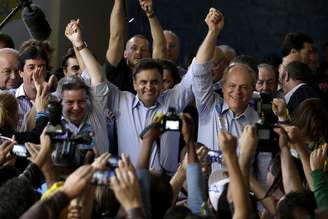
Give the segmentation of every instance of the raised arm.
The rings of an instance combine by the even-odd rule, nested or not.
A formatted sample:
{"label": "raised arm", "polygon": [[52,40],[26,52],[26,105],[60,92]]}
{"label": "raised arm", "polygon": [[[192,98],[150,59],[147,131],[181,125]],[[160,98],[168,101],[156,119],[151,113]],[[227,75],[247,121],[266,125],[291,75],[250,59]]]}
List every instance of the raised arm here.
{"label": "raised arm", "polygon": [[219,140],[219,144],[223,153],[225,164],[228,170],[229,176],[230,182],[229,180],[229,185],[231,193],[235,211],[234,212],[233,219],[243,219],[249,218],[250,214],[249,210],[250,208],[250,204],[246,187],[240,168],[238,164],[238,158],[236,154],[236,150],[237,142],[236,138],[227,132],[222,130],[219,134],[218,138]]}
{"label": "raised arm", "polygon": [[224,25],[224,18],[222,13],[218,10],[214,8],[211,8],[205,19],[205,21],[208,27],[208,32],[203,42],[198,50],[196,57],[196,60],[198,64],[202,64],[207,62],[211,60],[214,54],[216,43],[217,38],[222,29]]}
{"label": "raised arm", "polygon": [[141,7],[145,12],[147,16],[150,26],[151,33],[153,41],[153,43],[152,58],[157,59],[165,59],[166,57],[166,40],[164,35],[163,30],[158,19],[157,18],[153,9],[153,1],[151,0],[139,0],[140,5]]}
{"label": "raised arm", "polygon": [[123,13],[123,1],[125,0],[115,0],[114,3],[110,18],[110,34],[108,48],[106,54],[106,58],[109,63],[114,66],[117,66],[122,58],[124,49],[124,39],[125,25]]}
{"label": "raised arm", "polygon": [[313,181],[313,190],[314,194],[317,204],[318,208],[327,208],[328,206],[328,181],[326,175],[324,171],[324,166],[326,161],[327,155],[328,146],[326,142],[322,147],[315,150],[311,153],[310,157],[311,173]]}
{"label": "raised arm", "polygon": [[280,152],[281,159],[281,163],[282,177],[285,194],[292,192],[303,191],[300,178],[295,165],[289,150],[288,143],[288,136],[284,129],[280,127],[278,127],[273,130],[279,135],[279,143],[281,154]]}
{"label": "raised arm", "polygon": [[240,167],[247,189],[249,189],[249,181],[250,167],[252,159],[253,158],[256,151],[257,146],[257,142],[256,127],[253,125],[246,125],[239,140],[240,149],[239,162]]}
{"label": "raised arm", "polygon": [[[211,8],[208,13],[205,20],[208,26],[208,32],[204,40],[199,48],[197,53],[195,62],[198,64],[202,64],[207,63],[211,60],[214,54],[216,42],[218,36],[220,32],[224,25],[224,18],[221,12],[217,9]],[[201,117],[208,114],[212,107],[214,103],[214,92],[212,88],[212,77],[209,66],[205,71],[193,71],[193,83],[192,88],[196,101],[197,109]],[[192,63],[191,70],[193,70],[193,65]]]}
{"label": "raised arm", "polygon": [[82,33],[81,32],[79,19],[77,20],[72,20],[67,26],[65,32],[66,37],[71,41],[74,47],[78,50],[85,65],[90,75],[91,80],[91,84],[92,86],[96,86],[104,81],[105,81],[105,77],[102,71],[101,67],[99,63],[91,52],[87,47],[85,42],[82,37]]}

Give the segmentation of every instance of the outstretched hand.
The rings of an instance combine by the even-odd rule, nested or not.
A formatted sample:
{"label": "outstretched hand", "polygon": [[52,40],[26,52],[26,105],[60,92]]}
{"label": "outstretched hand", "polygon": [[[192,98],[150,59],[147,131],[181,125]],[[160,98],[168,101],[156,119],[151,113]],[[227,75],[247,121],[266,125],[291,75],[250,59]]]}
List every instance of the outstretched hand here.
{"label": "outstretched hand", "polygon": [[119,163],[119,167],[115,169],[115,175],[111,177],[111,186],[114,192],[116,197],[126,211],[127,210],[133,208],[141,207],[142,203],[141,200],[141,196],[139,184],[138,179],[136,175],[135,170],[130,161],[125,155],[122,155],[122,159]]}
{"label": "outstretched hand", "polygon": [[218,134],[219,145],[224,155],[234,155],[236,152],[237,143],[237,139],[228,132],[222,129],[221,129]]}
{"label": "outstretched hand", "polygon": [[255,153],[257,146],[257,134],[256,127],[253,125],[246,125],[243,130],[242,134],[239,140],[240,150],[240,156],[243,156],[248,162]]}
{"label": "outstretched hand", "polygon": [[206,17],[205,20],[206,24],[208,25],[209,31],[214,31],[212,32],[218,33],[223,29],[224,23],[224,17],[222,13],[218,10],[214,8],[210,8],[209,12]]}
{"label": "outstretched hand", "polygon": [[277,117],[278,117],[279,121],[286,121],[290,118],[289,117],[287,106],[285,102],[282,98],[274,98],[272,102],[272,110]]}
{"label": "outstretched hand", "polygon": [[276,132],[279,136],[279,143],[280,149],[287,147],[288,147],[289,139],[288,135],[284,128],[280,126],[278,126],[274,128],[274,132]]}
{"label": "outstretched hand", "polygon": [[63,186],[60,190],[64,192],[69,198],[70,199],[72,199],[79,196],[85,189],[90,184],[91,178],[94,172],[93,166],[89,165],[85,165],[80,167],[71,174],[66,180]]}
{"label": "outstretched hand", "polygon": [[324,167],[325,162],[327,157],[327,154],[328,146],[326,142],[323,146],[313,151],[310,156],[310,166],[312,171],[319,169],[323,169]]}
{"label": "outstretched hand", "polygon": [[194,132],[195,128],[194,127],[194,123],[192,117],[191,118],[190,114],[184,113],[182,114],[181,114],[180,118],[182,122],[182,124],[181,133],[186,144],[191,143],[189,142],[193,141],[194,136]]}
{"label": "outstretched hand", "polygon": [[71,41],[74,47],[78,47],[82,45],[83,43],[82,35],[80,25],[80,20],[78,19],[76,20],[72,20],[67,24],[65,32],[65,36]]}
{"label": "outstretched hand", "polygon": [[161,126],[161,122],[162,122],[164,118],[164,114],[162,115],[156,116],[153,120],[153,121],[148,127],[150,128],[143,134],[142,138],[143,140],[152,141],[152,142],[158,139],[162,133]]}
{"label": "outstretched hand", "polygon": [[10,153],[13,147],[16,143],[15,141],[7,141],[3,142],[0,146],[0,165],[4,164],[5,163],[11,159],[12,157]]}

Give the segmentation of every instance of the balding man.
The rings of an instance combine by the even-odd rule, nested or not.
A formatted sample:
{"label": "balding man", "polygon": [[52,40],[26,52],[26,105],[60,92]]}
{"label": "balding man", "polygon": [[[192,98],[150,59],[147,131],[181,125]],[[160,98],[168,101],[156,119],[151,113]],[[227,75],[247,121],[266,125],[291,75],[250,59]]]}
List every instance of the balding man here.
{"label": "balding man", "polygon": [[4,48],[0,49],[0,88],[1,90],[5,90],[18,87],[20,82],[20,79],[17,68],[18,56],[18,51],[10,48]]}
{"label": "balding man", "polygon": [[[243,127],[250,123],[255,123],[258,119],[258,115],[253,109],[249,107],[249,102],[251,98],[253,89],[256,81],[255,76],[255,72],[248,65],[241,63],[236,63],[225,69],[222,80],[223,98],[214,91],[212,85],[212,76],[210,71],[206,72],[194,72],[192,88],[194,93],[197,109],[199,116],[198,141],[209,147],[210,149],[219,150],[217,134],[220,129],[224,129],[238,138],[241,136]],[[208,53],[213,57],[215,49],[215,43],[218,35],[223,27],[223,16],[217,9],[210,9],[210,12],[214,14],[215,22],[211,23],[206,39],[207,44],[203,43],[200,49],[209,50]]]}
{"label": "balding man", "polygon": [[220,48],[224,55],[225,59],[225,64],[226,66],[224,67],[227,67],[230,63],[237,55],[236,51],[231,47],[227,45],[219,45],[218,47]]}
{"label": "balding man", "polygon": [[132,73],[137,63],[142,59],[151,57],[161,59],[166,58],[165,38],[160,24],[153,9],[152,0],[139,0],[140,5],[147,16],[150,26],[151,33],[153,40],[153,48],[151,51],[149,42],[147,38],[141,34],[135,35],[128,40],[124,48],[124,40],[125,28],[124,17],[122,13],[124,2],[123,0],[115,0],[110,20],[110,36],[108,49],[106,55],[107,62],[105,64],[105,69],[108,80],[117,86],[121,90],[128,91],[135,93],[133,85]]}
{"label": "balding man", "polygon": [[180,40],[179,38],[173,31],[169,30],[164,30],[164,34],[166,41],[166,45],[167,59],[171,60],[172,62],[177,63],[179,57],[180,51]]}

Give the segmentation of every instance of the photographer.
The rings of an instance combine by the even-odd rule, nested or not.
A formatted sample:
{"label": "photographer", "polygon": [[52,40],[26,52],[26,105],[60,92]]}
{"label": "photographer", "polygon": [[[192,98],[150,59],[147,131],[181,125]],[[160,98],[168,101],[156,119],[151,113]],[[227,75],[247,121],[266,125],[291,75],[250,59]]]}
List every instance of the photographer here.
{"label": "photographer", "polygon": [[[187,149],[188,151],[182,163],[168,185],[165,178],[156,176],[152,174],[147,178],[159,178],[156,180],[152,180],[156,183],[151,183],[150,195],[149,191],[144,194],[149,194],[150,196],[151,210],[152,218],[162,218],[167,209],[171,206],[175,206],[177,196],[185,180],[187,179],[189,195],[188,196],[188,206],[194,214],[200,215],[202,210],[202,206],[205,200],[204,187],[205,187],[201,168],[200,162],[207,158],[207,151],[203,146],[196,151],[195,144],[192,139],[194,139],[194,125],[191,117],[187,114],[182,114],[180,117],[180,130],[184,140],[187,145]],[[141,147],[141,151],[137,166],[138,169],[143,170],[141,169],[147,170],[149,166],[151,151],[156,149],[153,148],[155,140],[158,140],[165,130],[166,124],[172,121],[165,122],[165,116],[161,116],[157,117],[144,134],[142,138]],[[154,200],[160,195],[162,202],[160,203]],[[147,201],[145,207],[150,206]],[[171,212],[175,211],[175,208],[172,208]]]}

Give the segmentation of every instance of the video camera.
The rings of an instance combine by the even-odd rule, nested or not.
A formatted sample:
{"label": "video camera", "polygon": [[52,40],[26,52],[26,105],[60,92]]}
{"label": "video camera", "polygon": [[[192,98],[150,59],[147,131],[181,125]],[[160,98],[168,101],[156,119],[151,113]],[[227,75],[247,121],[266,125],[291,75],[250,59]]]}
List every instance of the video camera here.
{"label": "video camera", "polygon": [[179,116],[174,108],[169,108],[169,110],[167,114],[166,113],[162,121],[161,126],[161,130],[163,130],[163,132],[168,131],[180,131],[182,126],[181,124],[182,124]]}
{"label": "video camera", "polygon": [[279,151],[278,139],[278,135],[273,131],[274,124],[278,123],[277,122],[277,118],[272,110],[272,101],[273,99],[270,93],[262,93],[254,92],[252,99],[254,104],[253,107],[257,112],[260,118],[256,125],[257,129],[258,141],[259,139],[257,151],[262,152],[270,152],[274,154]]}
{"label": "video camera", "polygon": [[61,119],[62,117],[62,107],[61,102],[54,98],[49,100],[48,108],[49,114],[49,123],[46,130],[46,134],[50,135],[51,141],[54,149],[51,155],[53,162],[55,166],[64,167],[74,167],[82,165],[84,160],[85,155],[87,151],[92,149],[92,138],[94,134],[93,132],[82,132],[77,134],[73,134],[70,130],[66,128]]}
{"label": "video camera", "polygon": [[153,123],[143,129],[139,136],[142,140],[143,138],[143,136],[152,128],[156,127],[160,129],[162,134],[163,133],[166,131],[180,131],[182,126],[182,122],[179,116],[174,108],[169,108],[169,110],[167,114],[165,114],[160,124]]}

